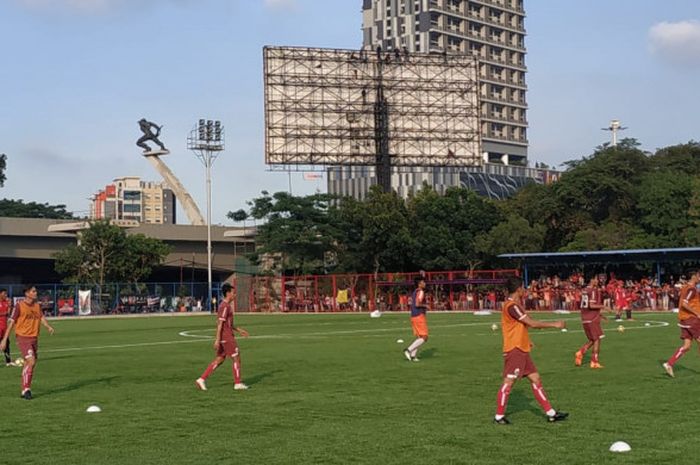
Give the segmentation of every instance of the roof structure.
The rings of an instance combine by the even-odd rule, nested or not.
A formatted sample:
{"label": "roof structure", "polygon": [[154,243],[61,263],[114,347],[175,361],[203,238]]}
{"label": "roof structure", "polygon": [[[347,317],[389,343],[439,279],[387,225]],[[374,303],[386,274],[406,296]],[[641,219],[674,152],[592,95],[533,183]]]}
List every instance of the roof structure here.
{"label": "roof structure", "polygon": [[562,252],[527,253],[517,254],[504,254],[497,256],[502,259],[519,260],[525,265],[549,265],[594,263],[637,263],[648,262],[663,263],[693,261],[700,261],[700,247],[683,248],[637,249],[597,251]]}

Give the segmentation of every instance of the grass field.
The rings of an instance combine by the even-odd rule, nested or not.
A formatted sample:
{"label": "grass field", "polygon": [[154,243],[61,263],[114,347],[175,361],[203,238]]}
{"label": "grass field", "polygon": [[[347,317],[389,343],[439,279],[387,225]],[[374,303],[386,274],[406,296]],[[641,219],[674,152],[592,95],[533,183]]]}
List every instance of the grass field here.
{"label": "grass field", "polygon": [[[499,317],[429,313],[431,336],[418,363],[406,362],[400,350],[412,340],[406,314],[386,314],[378,320],[363,315],[239,315],[236,322],[250,331],[251,339],[240,339],[244,380],[252,388],[247,391],[233,391],[230,360],[208,379],[209,391],[197,391],[193,383],[212,358],[211,338],[216,320],[211,316],[165,317],[55,321],[56,335],[42,335],[33,389],[34,401],[19,398],[20,368],[0,368],[0,464],[204,464],[208,463],[431,464],[458,463],[499,464],[578,464],[609,463],[632,464],[694,464],[697,396],[700,382],[700,358],[695,348],[676,365],[676,379],[667,378],[660,365],[680,344],[674,315],[642,314],[621,334],[614,330],[616,323],[607,324],[601,356],[605,369],[599,371],[573,367],[573,353],[584,341],[577,315],[568,315],[570,332],[531,331],[536,347],[532,354],[554,407],[571,413],[568,421],[548,425],[525,380],[515,386],[509,404],[510,427],[491,424],[502,367],[500,333],[489,328]],[[633,446],[629,454],[611,454],[607,448],[618,439]],[[86,407],[99,404],[103,413],[87,414]],[[537,318],[552,319],[551,313]]]}

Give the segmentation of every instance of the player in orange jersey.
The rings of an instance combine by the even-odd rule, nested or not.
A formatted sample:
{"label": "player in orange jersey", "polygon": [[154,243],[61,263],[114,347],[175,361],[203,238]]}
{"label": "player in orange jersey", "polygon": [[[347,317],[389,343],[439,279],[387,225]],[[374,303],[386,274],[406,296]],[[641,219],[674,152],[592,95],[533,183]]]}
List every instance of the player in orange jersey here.
{"label": "player in orange jersey", "polygon": [[509,296],[503,307],[501,321],[502,326],[504,365],[503,376],[503,383],[498,393],[496,414],[494,418],[495,423],[501,425],[511,424],[505,415],[508,398],[513,385],[518,379],[526,377],[530,380],[533,393],[536,399],[543,409],[549,422],[556,422],[568,418],[568,413],[555,411],[551,405],[543,389],[540,376],[530,356],[531,344],[528,332],[528,328],[552,328],[563,329],[566,325],[564,321],[544,322],[532,319],[524,310],[522,304],[522,299],[526,292],[519,278],[510,278],[507,283]]}
{"label": "player in orange jersey", "polygon": [[426,283],[424,277],[420,277],[415,280],[416,287],[412,294],[411,309],[411,322],[413,333],[417,338],[404,351],[405,358],[410,361],[419,361],[417,356],[418,350],[428,339],[429,335],[426,314],[427,309],[425,291]]}
{"label": "player in orange jersey", "polygon": [[25,361],[22,373],[22,386],[21,397],[27,400],[32,400],[31,386],[34,369],[36,365],[38,356],[38,339],[40,331],[40,324],[47,328],[50,334],[54,334],[54,329],[46,320],[37,301],[37,289],[32,285],[26,285],[24,289],[24,300],[17,303],[10,318],[7,331],[0,342],[0,350],[4,350],[8,343],[8,336],[14,326],[17,345]]}
{"label": "player in orange jersey", "polygon": [[663,368],[670,377],[674,377],[673,365],[690,349],[693,340],[697,341],[700,346],[700,271],[692,271],[690,274],[690,279],[687,283],[681,290],[680,294],[678,318],[683,344],[667,362],[663,363]]}
{"label": "player in orange jersey", "polygon": [[225,360],[228,356],[232,359],[233,365],[234,389],[239,390],[245,390],[249,387],[241,381],[241,363],[239,349],[233,332],[240,334],[247,338],[249,334],[245,329],[234,326],[233,321],[233,303],[235,299],[235,291],[230,284],[224,283],[221,288],[223,298],[218,308],[218,321],[214,345],[216,353],[215,359],[209,364],[205,371],[195,382],[196,386],[201,390],[207,390],[205,381]]}

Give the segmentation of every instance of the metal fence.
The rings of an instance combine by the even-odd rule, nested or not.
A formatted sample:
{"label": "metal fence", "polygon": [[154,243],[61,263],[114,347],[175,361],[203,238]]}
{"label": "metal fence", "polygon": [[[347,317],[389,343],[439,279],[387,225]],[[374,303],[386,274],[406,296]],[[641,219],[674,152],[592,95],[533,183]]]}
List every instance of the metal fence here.
{"label": "metal fence", "polygon": [[[346,274],[291,276],[237,276],[230,282],[236,290],[236,310],[246,312],[320,312],[399,311],[408,309],[415,279],[420,273],[381,273],[379,274]],[[209,307],[208,286],[206,282],[176,283],[109,283],[100,288],[96,286],[55,284],[36,284],[39,302],[45,315],[53,316],[122,314],[207,311]],[[498,291],[507,277],[518,275],[518,270],[472,270],[465,271],[427,272],[422,275],[426,281],[428,307],[432,310],[478,310],[484,308],[495,308]],[[0,285],[7,290],[9,296],[16,300],[23,298],[23,285]],[[212,303],[220,301],[220,283],[213,283]]]}
{"label": "metal fence", "polygon": [[[127,283],[109,283],[100,288],[99,286],[54,284],[36,284],[38,299],[45,316],[55,316],[122,314],[169,312],[206,311],[208,302],[207,300],[208,286],[207,282],[177,283],[144,283],[136,285]],[[23,298],[24,285],[0,285],[0,288],[6,289],[9,296],[15,300]],[[220,283],[214,283],[214,302],[219,300]]]}

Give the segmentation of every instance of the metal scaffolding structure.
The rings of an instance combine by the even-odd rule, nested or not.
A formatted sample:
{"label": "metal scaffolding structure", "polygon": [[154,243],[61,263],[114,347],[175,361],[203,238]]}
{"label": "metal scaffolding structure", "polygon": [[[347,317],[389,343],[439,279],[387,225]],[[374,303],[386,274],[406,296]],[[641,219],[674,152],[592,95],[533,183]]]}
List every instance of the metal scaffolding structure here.
{"label": "metal scaffolding structure", "polygon": [[478,88],[478,62],[473,56],[458,54],[412,54],[397,52],[376,52],[329,49],[285,47],[265,47],[264,52],[265,112],[266,123],[265,158],[267,165],[287,167],[292,170],[301,166],[371,165],[377,167],[379,182],[386,189],[392,167],[459,167],[480,165],[482,161],[481,151]]}

